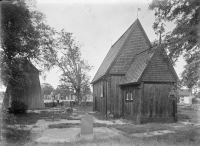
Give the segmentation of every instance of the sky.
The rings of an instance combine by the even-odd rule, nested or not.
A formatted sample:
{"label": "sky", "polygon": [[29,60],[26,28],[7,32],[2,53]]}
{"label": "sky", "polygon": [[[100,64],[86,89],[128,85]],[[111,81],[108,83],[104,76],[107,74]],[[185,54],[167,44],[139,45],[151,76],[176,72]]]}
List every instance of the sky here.
{"label": "sky", "polygon": [[[138,17],[150,41],[152,41],[159,38],[158,37],[153,30],[152,26],[155,19],[153,11],[148,11],[148,6],[152,0],[36,0],[36,7],[34,8],[40,11],[46,15],[47,23],[58,31],[64,29],[68,32],[73,33],[73,35],[76,39],[82,46],[81,51],[83,59],[87,60],[94,67],[89,73],[92,79],[103,61],[110,48],[117,40],[131,25],[137,18],[137,14],[138,12]],[[40,79],[41,83],[45,82],[51,84],[55,89],[59,83],[59,77],[61,73],[55,69],[48,73],[45,81],[41,76]],[[184,62],[182,57],[180,58],[175,67],[176,72],[179,75],[183,69]],[[166,23],[166,30],[171,31],[174,27],[174,23]],[[139,7],[142,11],[137,11]]]}
{"label": "sky", "polygon": [[[67,32],[71,32],[76,39],[82,46],[81,51],[83,59],[87,60],[93,67],[89,74],[92,79],[97,71],[110,48],[117,40],[129,27],[138,17],[150,41],[152,41],[159,38],[158,37],[153,30],[152,26],[155,19],[153,11],[148,10],[148,6],[152,0],[108,0],[70,0],[37,0],[36,9],[40,11],[46,15],[46,19],[48,24],[53,27],[58,31],[64,28]],[[59,77],[61,73],[55,69],[47,73],[46,81],[40,76],[41,83],[47,82],[56,88],[59,83]],[[175,67],[176,72],[179,76],[183,68],[184,62],[182,57],[180,58]],[[174,27],[174,23],[166,23],[166,31],[171,31]],[[142,11],[137,11],[139,7]]]}

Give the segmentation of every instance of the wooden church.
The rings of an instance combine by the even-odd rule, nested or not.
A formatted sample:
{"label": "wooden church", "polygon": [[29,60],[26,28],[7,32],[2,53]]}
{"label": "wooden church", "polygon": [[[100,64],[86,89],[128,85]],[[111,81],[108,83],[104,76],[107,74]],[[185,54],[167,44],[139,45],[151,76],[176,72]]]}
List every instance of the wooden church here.
{"label": "wooden church", "polygon": [[171,62],[163,48],[161,46],[153,47],[150,42],[138,18],[128,29],[113,45],[106,56],[92,81],[93,87],[93,110],[106,115],[111,112],[116,117],[121,117],[132,120],[136,123],[159,122],[177,122],[177,101],[169,95],[176,85],[179,78],[178,77],[173,67]]}
{"label": "wooden church", "polygon": [[27,73],[31,82],[28,86],[24,88],[24,90],[18,95],[20,96],[12,96],[10,93],[11,89],[12,90],[10,86],[10,81],[8,84],[6,90],[5,96],[3,102],[3,103],[5,107],[6,108],[10,107],[13,100],[14,101],[19,100],[24,102],[28,107],[28,109],[40,109],[45,107],[44,105],[44,101],[41,92],[41,87],[39,77],[39,71],[30,61],[26,60],[24,60],[22,64],[20,64],[24,71],[25,72]]}

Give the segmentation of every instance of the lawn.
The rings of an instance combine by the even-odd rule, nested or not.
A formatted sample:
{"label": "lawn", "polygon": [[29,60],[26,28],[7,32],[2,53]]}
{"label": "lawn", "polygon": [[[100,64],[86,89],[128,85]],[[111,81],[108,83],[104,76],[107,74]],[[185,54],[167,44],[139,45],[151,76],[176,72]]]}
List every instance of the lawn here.
{"label": "lawn", "polygon": [[[80,146],[103,145],[114,145],[112,146],[118,145],[145,146],[169,146],[167,145],[174,146],[200,146],[200,127],[193,125],[186,125],[181,127],[175,128],[172,126],[179,126],[181,121],[191,120],[194,123],[199,121],[198,116],[199,112],[196,108],[190,107],[179,106],[178,110],[179,122],[180,123],[166,124],[153,123],[149,124],[137,125],[130,124],[122,125],[117,124],[115,125],[110,125],[95,123],[92,125],[95,127],[106,127],[111,129],[113,128],[120,131],[124,135],[121,137],[115,137],[107,139],[98,139],[96,138],[90,141],[84,140],[79,141],[72,143],[49,143],[51,144],[39,143],[34,142],[30,139],[35,135],[30,133],[30,131],[26,131],[10,129],[7,129],[7,133],[4,136],[7,138],[3,141],[5,145],[13,145],[38,146],[62,146],[66,145],[73,146]],[[36,124],[37,120],[42,119],[51,115],[64,119],[72,120],[71,114],[63,113],[60,114],[53,112],[42,111],[41,114],[31,113],[19,116],[16,117],[17,124]],[[133,136],[132,134],[137,133],[142,133],[155,131],[157,130],[168,130],[175,131],[175,133],[172,133],[158,136],[138,138]],[[80,127],[80,124],[72,124],[68,123],[60,124],[52,124],[48,128],[61,128]],[[74,113],[79,114],[83,114],[92,110],[92,107],[75,107]],[[104,116],[96,112],[93,116],[99,119],[105,120]]]}

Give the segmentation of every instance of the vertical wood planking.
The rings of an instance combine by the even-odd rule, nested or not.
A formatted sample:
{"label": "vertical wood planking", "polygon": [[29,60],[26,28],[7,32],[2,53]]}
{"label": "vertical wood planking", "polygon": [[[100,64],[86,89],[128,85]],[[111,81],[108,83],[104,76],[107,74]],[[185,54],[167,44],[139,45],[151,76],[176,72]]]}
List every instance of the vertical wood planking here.
{"label": "vertical wood planking", "polygon": [[119,84],[121,80],[122,76],[111,76],[110,79],[110,95],[108,100],[110,100],[111,106],[111,111],[114,115],[118,115],[118,117],[121,113],[122,109],[122,95],[121,97],[122,93],[120,92],[122,92],[120,87]]}
{"label": "vertical wood planking", "polygon": [[170,115],[172,108],[171,110],[172,105],[170,100],[168,97],[168,95],[170,91],[172,85],[170,84],[145,84],[144,91],[144,96],[142,114],[143,117],[148,117],[146,118],[153,117],[171,117],[171,113]]}

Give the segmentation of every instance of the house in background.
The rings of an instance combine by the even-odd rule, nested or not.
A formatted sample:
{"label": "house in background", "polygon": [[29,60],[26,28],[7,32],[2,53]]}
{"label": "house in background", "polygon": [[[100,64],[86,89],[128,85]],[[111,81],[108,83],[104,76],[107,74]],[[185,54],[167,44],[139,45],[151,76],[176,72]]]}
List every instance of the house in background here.
{"label": "house in background", "polygon": [[152,48],[151,44],[138,18],[128,29],[113,45],[106,56],[97,72],[92,81],[93,87],[93,110],[101,113],[106,115],[111,112],[115,117],[121,117],[131,119],[136,123],[159,122],[173,122],[177,121],[177,100],[170,95],[172,89],[177,83],[178,77],[172,65],[172,64],[163,48],[159,46]]}
{"label": "house in background", "polygon": [[11,83],[8,83],[8,85],[6,89],[5,97],[4,98],[3,103],[5,107],[6,108],[10,107],[12,101],[14,101],[19,100],[24,102],[28,107],[28,109],[39,109],[44,108],[44,101],[41,92],[41,87],[39,77],[39,71],[32,63],[27,60],[25,60],[21,65],[24,71],[25,72],[27,73],[30,78],[29,78],[31,82],[19,95],[20,96],[13,96],[13,98],[10,94],[10,89],[11,91],[9,84]]}
{"label": "house in background", "polygon": [[194,99],[195,97],[192,93],[192,92],[186,89],[180,89],[178,90],[179,98],[179,103],[186,104],[192,104],[193,97]]}

